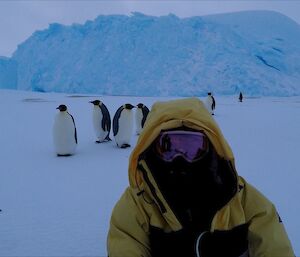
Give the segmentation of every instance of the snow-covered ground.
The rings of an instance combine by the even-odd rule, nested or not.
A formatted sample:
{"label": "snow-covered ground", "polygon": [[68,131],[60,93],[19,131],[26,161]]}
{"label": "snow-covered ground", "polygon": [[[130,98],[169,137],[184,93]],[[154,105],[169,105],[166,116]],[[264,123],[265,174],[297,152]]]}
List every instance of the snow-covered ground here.
{"label": "snow-covered ground", "polygon": [[[106,239],[112,208],[128,184],[127,168],[129,156],[138,136],[133,135],[131,149],[118,149],[114,141],[101,144],[95,144],[92,120],[92,107],[89,100],[100,99],[106,104],[112,116],[119,106],[125,103],[135,104],[142,102],[149,107],[157,100],[164,100],[168,98],[123,97],[99,96],[90,95],[74,96],[63,94],[26,92],[18,91],[0,90],[0,243],[0,256],[106,256]],[[216,113],[215,117],[234,152],[239,173],[275,203],[284,223],[295,250],[296,255],[300,256],[300,223],[299,219],[300,205],[300,189],[299,185],[300,177],[299,163],[300,151],[300,97],[282,98],[246,98],[243,103],[239,103],[237,97],[216,97]],[[79,142],[76,155],[66,158],[56,158],[52,141],[52,128],[57,106],[63,103],[67,105],[76,122]]]}

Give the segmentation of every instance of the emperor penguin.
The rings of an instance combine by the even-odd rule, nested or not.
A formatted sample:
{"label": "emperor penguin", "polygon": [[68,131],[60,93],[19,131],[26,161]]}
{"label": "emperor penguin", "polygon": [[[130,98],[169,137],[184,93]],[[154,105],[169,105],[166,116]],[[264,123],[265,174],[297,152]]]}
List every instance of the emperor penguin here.
{"label": "emperor penguin", "polygon": [[111,128],[111,119],[110,114],[107,108],[104,103],[99,100],[95,100],[93,101],[89,101],[94,105],[93,112],[93,122],[95,134],[97,138],[96,143],[101,143],[107,141],[111,141],[110,137],[109,136]]}
{"label": "emperor penguin", "polygon": [[138,135],[140,134],[142,129],[144,126],[144,124],[149,113],[149,110],[147,106],[142,103],[140,103],[136,106],[137,108],[135,114],[136,133]]}
{"label": "emperor penguin", "polygon": [[239,94],[239,102],[242,102],[243,100],[243,95],[241,91]]}
{"label": "emperor penguin", "polygon": [[216,106],[215,100],[211,92],[209,92],[204,102],[206,109],[212,114],[210,115],[214,115],[215,106]]}
{"label": "emperor penguin", "polygon": [[130,143],[132,135],[133,129],[133,113],[132,109],[135,107],[132,105],[127,103],[119,107],[116,112],[113,119],[113,135],[114,135],[117,146],[121,148],[125,148],[130,147]]}
{"label": "emperor penguin", "polygon": [[78,141],[77,140],[77,132],[75,122],[73,117],[67,110],[67,106],[62,104],[57,107],[59,111],[56,115],[55,117],[53,129],[53,140],[55,149],[57,156],[69,156],[74,154],[75,152]]}

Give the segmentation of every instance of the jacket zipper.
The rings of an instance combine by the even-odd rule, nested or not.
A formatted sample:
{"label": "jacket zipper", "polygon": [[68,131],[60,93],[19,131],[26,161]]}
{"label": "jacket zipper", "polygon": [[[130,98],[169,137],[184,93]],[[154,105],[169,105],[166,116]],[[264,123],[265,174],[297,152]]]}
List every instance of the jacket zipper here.
{"label": "jacket zipper", "polygon": [[156,190],[154,186],[151,182],[148,176],[147,172],[143,166],[144,165],[138,164],[138,169],[141,170],[146,183],[148,185],[151,192],[151,193],[155,199],[162,213],[166,213],[167,211],[161,200],[159,198],[157,194],[156,195]]}

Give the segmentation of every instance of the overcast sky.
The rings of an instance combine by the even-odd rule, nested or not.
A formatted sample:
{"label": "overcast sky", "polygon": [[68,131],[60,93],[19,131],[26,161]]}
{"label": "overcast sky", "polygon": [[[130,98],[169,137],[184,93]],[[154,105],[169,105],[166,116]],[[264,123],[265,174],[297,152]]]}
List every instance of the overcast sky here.
{"label": "overcast sky", "polygon": [[87,20],[94,20],[98,15],[105,14],[130,14],[130,12],[137,11],[147,14],[160,16],[172,13],[180,17],[198,16],[210,14],[221,13],[245,10],[271,10],[280,12],[288,16],[300,24],[300,0],[295,0],[291,1],[287,0],[281,1],[276,0],[260,1],[262,0],[250,1],[241,0],[239,1],[218,1],[214,0],[204,1],[200,0],[188,1],[173,1],[169,0],[165,1],[155,0],[150,1],[140,0],[133,1],[95,0],[73,0],[65,1],[61,0],[51,1],[39,0],[33,1],[19,0],[0,0],[0,56],[5,56],[10,57],[17,48],[17,45],[21,43],[29,37],[36,30],[46,29],[50,23],[58,22],[67,25],[74,23],[83,23]]}

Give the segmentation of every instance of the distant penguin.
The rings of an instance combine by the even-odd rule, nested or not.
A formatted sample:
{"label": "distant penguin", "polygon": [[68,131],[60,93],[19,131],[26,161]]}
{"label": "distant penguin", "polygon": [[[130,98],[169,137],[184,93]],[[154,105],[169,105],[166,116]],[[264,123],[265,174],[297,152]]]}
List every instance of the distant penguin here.
{"label": "distant penguin", "polygon": [[242,92],[240,92],[239,97],[239,102],[242,102],[243,101],[243,97]]}
{"label": "distant penguin", "polygon": [[204,103],[208,111],[213,115],[214,115],[215,106],[216,106],[215,100],[214,97],[213,97],[211,92],[209,92],[206,98]]}
{"label": "distant penguin", "polygon": [[149,112],[149,110],[147,106],[141,103],[140,103],[136,106],[137,108],[135,114],[136,133],[138,135],[139,135],[143,127]]}
{"label": "distant penguin", "polygon": [[72,115],[67,111],[67,106],[65,105],[60,105],[55,109],[59,109],[59,113],[56,114],[54,122],[53,131],[53,140],[55,149],[57,156],[69,156],[74,154],[78,142],[77,141],[77,132],[74,119]]}
{"label": "distant penguin", "polygon": [[119,107],[114,116],[113,121],[113,135],[114,135],[117,146],[121,148],[125,148],[130,147],[130,143],[132,135],[133,129],[133,114],[132,110],[134,106],[130,104],[125,104],[120,107]]}
{"label": "distant penguin", "polygon": [[93,101],[89,101],[94,105],[93,112],[93,122],[95,134],[97,138],[96,143],[99,143],[107,141],[111,141],[110,137],[109,136],[111,128],[111,120],[109,112],[107,108],[104,103],[99,100],[95,100]]}

